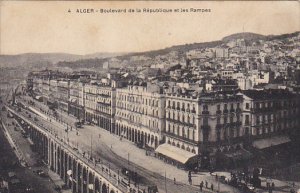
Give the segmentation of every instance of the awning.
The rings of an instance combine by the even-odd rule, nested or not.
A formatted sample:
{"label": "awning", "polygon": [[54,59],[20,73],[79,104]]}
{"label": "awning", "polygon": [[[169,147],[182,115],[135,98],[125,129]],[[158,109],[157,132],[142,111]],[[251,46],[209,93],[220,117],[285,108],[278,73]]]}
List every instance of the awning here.
{"label": "awning", "polygon": [[158,146],[156,150],[155,151],[166,156],[179,162],[183,164],[184,164],[191,158],[197,155],[190,152],[184,150],[168,144],[163,144],[159,146]]}
{"label": "awning", "polygon": [[238,150],[237,150],[233,152],[229,153],[225,153],[224,155],[228,158],[232,159],[233,160],[243,160],[250,159],[252,156],[252,154],[248,151],[244,149],[240,149]]}
{"label": "awning", "polygon": [[275,137],[268,138],[264,139],[261,139],[254,141],[252,145],[257,148],[260,149],[269,148],[267,147],[276,146],[282,144],[287,143],[291,141],[288,136],[277,136]]}

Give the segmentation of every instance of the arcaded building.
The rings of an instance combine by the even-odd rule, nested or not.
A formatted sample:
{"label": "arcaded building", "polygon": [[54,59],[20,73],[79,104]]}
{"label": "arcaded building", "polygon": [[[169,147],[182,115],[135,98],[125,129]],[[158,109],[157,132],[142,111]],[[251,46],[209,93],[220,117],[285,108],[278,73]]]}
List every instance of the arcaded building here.
{"label": "arcaded building", "polygon": [[115,114],[115,92],[116,94],[115,88],[112,87],[110,83],[105,84],[103,83],[89,83],[84,86],[84,97],[85,117],[86,121],[94,124],[113,133],[114,133],[115,126],[115,122],[114,118]]}
{"label": "arcaded building", "polygon": [[140,145],[144,147],[149,147],[155,149],[163,139],[162,133],[164,132],[165,128],[165,98],[160,87],[152,85],[135,81],[131,84],[127,85],[129,87],[117,89],[116,94],[116,134]]}

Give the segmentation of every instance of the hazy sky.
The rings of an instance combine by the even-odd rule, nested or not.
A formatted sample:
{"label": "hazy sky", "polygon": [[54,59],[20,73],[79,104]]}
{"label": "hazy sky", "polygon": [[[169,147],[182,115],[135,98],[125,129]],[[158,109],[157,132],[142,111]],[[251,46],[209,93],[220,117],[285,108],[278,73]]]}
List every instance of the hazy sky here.
{"label": "hazy sky", "polygon": [[[251,32],[259,33],[264,35],[290,33],[300,30],[300,2],[294,1],[238,2],[234,1],[222,2],[159,2],[155,1],[139,2],[135,1],[127,2],[72,2],[68,1],[64,2],[52,1],[47,2],[27,1],[1,1],[1,54],[15,54],[33,52],[63,52],[77,54],[86,54],[98,52],[134,52],[158,49],[181,44],[218,40],[225,36],[242,31]],[[76,8],[80,9],[89,8],[97,9],[106,8],[134,8],[166,8],[170,9],[191,8],[206,8],[211,9],[211,13],[121,13],[117,14],[109,13],[105,14],[95,13],[88,14],[76,13]],[[69,8],[72,12],[68,13]]]}

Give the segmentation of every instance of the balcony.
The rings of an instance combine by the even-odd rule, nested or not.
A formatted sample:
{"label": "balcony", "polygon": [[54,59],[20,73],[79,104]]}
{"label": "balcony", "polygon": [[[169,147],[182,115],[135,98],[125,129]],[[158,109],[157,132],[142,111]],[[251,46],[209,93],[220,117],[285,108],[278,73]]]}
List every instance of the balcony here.
{"label": "balcony", "polygon": [[192,144],[190,145],[195,145],[195,143],[197,143],[195,140],[187,138],[187,136],[180,136],[171,132],[167,132],[166,130],[165,134],[168,136],[170,136],[170,137],[175,139],[181,141],[188,143]]}
{"label": "balcony", "polygon": [[233,113],[236,111],[234,109],[230,109],[230,112]]}
{"label": "balcony", "polygon": [[195,109],[194,109],[190,112],[192,113],[196,113]]}
{"label": "balcony", "polygon": [[216,113],[217,114],[221,114],[221,110],[217,110]]}
{"label": "balcony", "polygon": [[228,110],[226,109],[224,110],[223,111],[224,114],[228,113]]}

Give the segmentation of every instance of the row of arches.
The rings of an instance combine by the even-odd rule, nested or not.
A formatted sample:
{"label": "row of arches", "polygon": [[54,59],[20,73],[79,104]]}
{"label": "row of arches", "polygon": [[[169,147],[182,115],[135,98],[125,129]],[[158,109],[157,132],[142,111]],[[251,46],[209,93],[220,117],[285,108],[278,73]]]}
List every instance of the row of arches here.
{"label": "row of arches", "polygon": [[75,193],[118,193],[119,191],[101,176],[96,174],[96,173],[78,159],[78,158],[71,155],[60,146],[55,143],[56,142],[51,141],[50,144],[50,168],[53,172],[57,173],[69,188]]}
{"label": "row of arches", "polygon": [[41,155],[43,160],[47,163],[48,161],[48,138],[46,134],[38,130],[31,124],[25,120],[15,114],[15,118],[16,120],[25,132],[23,135],[27,135],[33,143],[32,148],[32,150],[40,154]]}
{"label": "row of arches", "polygon": [[130,126],[122,125],[124,124],[120,123],[117,121],[115,130],[117,135],[118,135],[127,139],[128,140],[138,144],[142,144],[144,146],[142,147],[148,146],[154,148],[158,147],[159,143],[159,138],[158,133],[156,134],[148,132],[141,131],[138,129],[134,128]]}
{"label": "row of arches", "polygon": [[58,174],[65,183],[72,191],[74,193],[117,193],[121,192],[121,191],[100,175],[93,170],[88,167],[87,165],[80,161],[80,159],[72,154],[67,150],[59,144],[39,128],[30,124],[28,121],[16,116],[17,121],[20,123],[22,122],[22,126],[31,139],[36,150],[50,166],[50,170]]}

